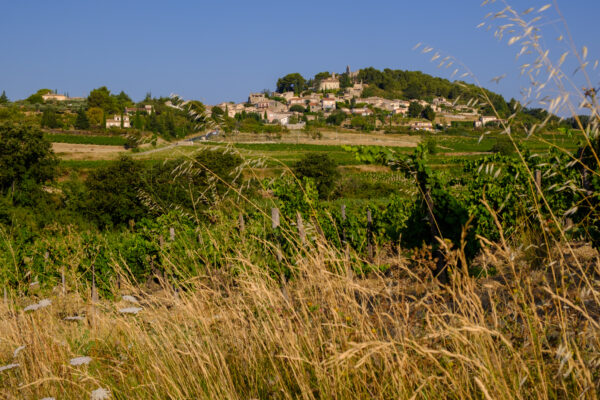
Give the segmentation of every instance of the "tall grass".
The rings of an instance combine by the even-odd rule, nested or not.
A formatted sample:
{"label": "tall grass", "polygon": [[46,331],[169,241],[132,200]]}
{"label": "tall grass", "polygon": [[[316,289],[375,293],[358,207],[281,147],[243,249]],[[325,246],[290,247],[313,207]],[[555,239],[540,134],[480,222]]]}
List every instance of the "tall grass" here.
{"label": "tall grass", "polygon": [[[27,313],[22,308],[34,300],[12,296],[0,308],[0,361],[20,365],[0,373],[0,395],[4,398],[83,398],[99,387],[107,389],[117,398],[163,399],[340,398],[596,398],[599,390],[600,340],[600,281],[577,276],[574,258],[554,256],[556,261],[549,269],[531,270],[523,252],[507,252],[500,246],[490,246],[480,261],[483,267],[494,266],[499,273],[492,279],[477,279],[455,271],[448,286],[440,286],[431,277],[427,256],[410,260],[397,256],[381,260],[394,266],[387,275],[373,273],[366,279],[352,278],[344,254],[319,240],[306,248],[298,247],[292,257],[281,262],[294,271],[295,278],[287,283],[271,276],[264,267],[242,252],[229,256],[230,270],[207,270],[205,274],[187,278],[176,292],[168,282],[143,285],[121,279],[121,289],[114,288],[115,300],[90,301],[87,291],[53,289],[50,306]],[[588,246],[579,246],[575,254],[589,276],[600,277],[600,256]],[[124,294],[136,296],[142,309],[137,315],[118,312],[132,305]],[[92,359],[89,365],[71,366],[68,360],[86,356]],[[188,263],[196,262],[195,249],[190,245]],[[174,268],[185,259],[169,260]],[[82,316],[81,320],[64,320],[73,316]],[[15,356],[15,348],[26,346]]]}

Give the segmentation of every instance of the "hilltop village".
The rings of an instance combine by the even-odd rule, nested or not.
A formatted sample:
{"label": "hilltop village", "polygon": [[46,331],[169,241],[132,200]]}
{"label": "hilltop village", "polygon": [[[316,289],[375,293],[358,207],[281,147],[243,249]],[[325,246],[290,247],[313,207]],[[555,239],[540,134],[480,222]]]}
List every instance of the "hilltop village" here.
{"label": "hilltop village", "polygon": [[[170,97],[153,97],[150,92],[140,102],[134,102],[125,92],[113,93],[105,86],[91,90],[87,97],[70,97],[67,93],[59,94],[57,90],[41,89],[25,99],[12,101],[3,93],[0,97],[0,120],[26,122],[50,130],[99,133],[103,132],[136,138],[149,138],[153,142],[160,138],[167,140],[180,139],[206,130],[228,134],[240,132],[268,135],[300,130],[318,137],[321,132],[331,130],[409,134],[416,133],[430,134],[455,130],[468,131],[481,129],[486,126],[497,128],[511,116],[519,122],[515,129],[528,129],[549,117],[543,109],[522,107],[514,98],[507,102],[501,95],[465,82],[448,80],[419,72],[387,69],[381,71],[371,67],[353,71],[348,66],[343,73],[323,71],[308,79],[297,73],[291,73],[276,80],[276,89],[250,93],[243,102],[223,102],[212,106],[196,100],[186,100]],[[550,116],[558,124],[558,118]],[[198,115],[204,116],[199,122]]]}
{"label": "hilltop village", "polygon": [[[378,96],[363,96],[370,85],[361,81],[359,71],[351,71],[349,66],[343,75],[326,72],[318,75],[301,91],[292,85],[278,85],[281,91],[273,92],[265,91],[257,93],[250,93],[245,103],[224,102],[206,108],[212,112],[216,106],[230,118],[245,114],[257,114],[268,124],[278,124],[291,129],[303,129],[307,122],[321,118],[330,123],[348,128],[362,128],[362,120],[352,117],[380,117],[373,119],[372,129],[394,124],[415,130],[427,131],[431,132],[451,126],[453,122],[467,123],[475,128],[500,122],[498,118],[492,115],[483,115],[479,108],[470,104],[459,103],[457,98],[453,101],[441,96],[432,96],[428,99],[401,99]],[[343,85],[344,80],[350,84]]]}

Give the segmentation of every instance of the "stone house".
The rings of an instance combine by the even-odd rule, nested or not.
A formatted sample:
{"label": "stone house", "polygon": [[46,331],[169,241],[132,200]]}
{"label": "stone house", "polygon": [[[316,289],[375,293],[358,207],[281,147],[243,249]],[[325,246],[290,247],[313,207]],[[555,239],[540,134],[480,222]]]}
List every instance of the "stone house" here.
{"label": "stone house", "polygon": [[323,110],[335,110],[336,108],[336,99],[334,98],[323,98],[321,101],[321,105]]}
{"label": "stone house", "polygon": [[106,128],[116,127],[119,128],[131,128],[129,116],[125,114],[123,116],[115,114],[112,119],[107,119],[106,122]]}
{"label": "stone house", "polygon": [[331,77],[327,78],[324,79],[319,82],[319,89],[320,91],[327,90],[339,90],[340,86],[339,80],[336,76],[334,72]]}
{"label": "stone house", "polygon": [[66,95],[62,95],[53,93],[49,93],[42,95],[43,102],[50,101],[65,101],[69,99]]}
{"label": "stone house", "polygon": [[266,97],[264,93],[251,93],[249,94],[248,103],[253,104],[266,100]]}

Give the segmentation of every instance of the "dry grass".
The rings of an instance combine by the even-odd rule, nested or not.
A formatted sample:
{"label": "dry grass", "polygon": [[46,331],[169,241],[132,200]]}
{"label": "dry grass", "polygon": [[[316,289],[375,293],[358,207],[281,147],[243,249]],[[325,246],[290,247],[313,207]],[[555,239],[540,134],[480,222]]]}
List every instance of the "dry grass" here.
{"label": "dry grass", "polygon": [[320,131],[322,136],[319,140],[313,138],[304,132],[298,131],[283,133],[279,136],[273,135],[262,135],[250,133],[239,133],[225,139],[227,141],[235,143],[279,143],[302,144],[331,145],[370,145],[400,147],[416,147],[420,141],[420,136],[413,136],[397,134],[386,134],[378,132],[364,133],[341,131],[325,130]]}
{"label": "dry grass", "polygon": [[121,146],[93,145],[87,144],[54,143],[52,143],[52,149],[61,159],[76,160],[106,160],[117,159],[121,153],[125,152]]}
{"label": "dry grass", "polygon": [[[217,270],[185,282],[186,290],[176,294],[171,288],[123,286],[115,301],[103,300],[95,304],[74,291],[63,295],[57,287],[50,306],[27,313],[22,309],[38,299],[13,298],[0,309],[0,358],[2,365],[16,363],[20,366],[0,373],[0,398],[86,398],[99,387],[109,389],[115,398],[144,399],[361,398],[370,399],[407,398],[597,398],[599,387],[600,341],[600,259],[597,252],[583,245],[568,257],[555,257],[558,261],[545,270],[531,270],[522,254],[503,248],[488,249],[479,261],[483,267],[494,265],[500,273],[493,279],[475,279],[456,272],[449,287],[441,287],[430,277],[428,259],[386,259],[393,267],[389,273],[356,280],[344,272],[346,263],[338,252],[322,244],[299,253],[291,266],[296,272],[293,280],[283,285],[241,254],[229,261],[238,274]],[[89,365],[71,366],[69,360],[86,355],[92,359]],[[137,315],[118,312],[132,306],[143,308]],[[135,294],[139,304],[121,298],[121,294]],[[80,320],[64,320],[76,315],[85,317]],[[25,346],[14,358],[15,348]],[[584,280],[580,268],[587,274]]]}

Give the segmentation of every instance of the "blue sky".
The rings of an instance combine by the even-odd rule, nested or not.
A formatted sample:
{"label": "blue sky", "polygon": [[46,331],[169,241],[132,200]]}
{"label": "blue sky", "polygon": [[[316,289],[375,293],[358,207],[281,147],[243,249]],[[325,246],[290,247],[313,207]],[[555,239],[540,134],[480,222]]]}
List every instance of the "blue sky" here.
{"label": "blue sky", "polygon": [[[348,63],[353,69],[368,67],[417,70],[448,78],[453,69],[438,69],[429,61],[432,53],[425,55],[411,49],[419,41],[458,58],[474,72],[483,85],[504,95],[518,98],[522,83],[514,56],[519,47],[498,43],[491,32],[476,28],[490,8],[480,6],[481,0],[384,1],[354,2],[333,0],[327,1],[179,1],[131,0],[107,1],[77,0],[30,0],[26,1],[1,1],[0,7],[0,88],[12,99],[22,99],[44,86],[74,96],[85,96],[93,88],[105,85],[114,92],[123,90],[135,100],[141,100],[149,90],[155,96],[175,93],[212,104],[222,101],[243,101],[249,92],[275,88],[276,78],[296,71],[308,77],[325,70],[342,72]],[[596,22],[600,11],[600,0],[558,1],[578,45],[588,45],[590,58],[600,56],[600,25]],[[560,24],[553,10],[548,10],[544,29],[551,54],[560,55],[563,49],[554,43]],[[532,6],[538,8],[552,0],[509,1],[519,11]],[[507,73],[507,77],[498,84],[489,82],[491,78]],[[597,71],[593,76],[594,85],[600,81]]]}

